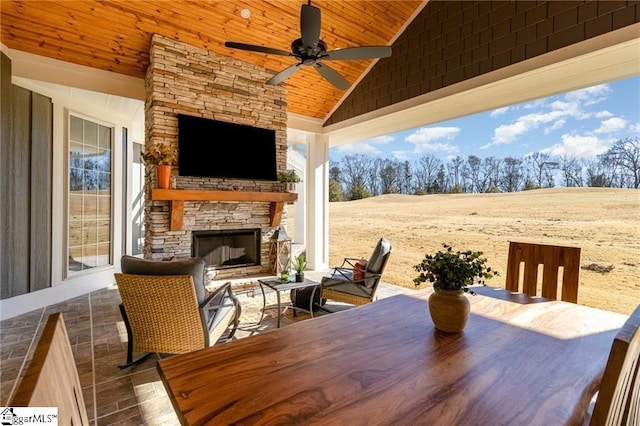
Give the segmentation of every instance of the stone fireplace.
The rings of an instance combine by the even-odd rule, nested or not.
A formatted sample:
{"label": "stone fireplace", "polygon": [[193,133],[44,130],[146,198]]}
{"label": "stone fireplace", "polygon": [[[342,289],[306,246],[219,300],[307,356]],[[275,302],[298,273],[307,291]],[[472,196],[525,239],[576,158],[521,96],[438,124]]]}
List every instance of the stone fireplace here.
{"label": "stone fireplace", "polygon": [[[178,113],[276,130],[276,159],[278,172],[286,170],[286,88],[264,84],[273,74],[262,68],[154,34],[151,42],[149,67],[145,79],[147,95],[145,105],[145,149],[160,144],[169,145],[178,151]],[[221,262],[232,262],[225,265],[210,266],[208,273],[210,278],[220,279],[244,276],[268,271],[269,239],[277,225],[273,223],[273,203],[262,201],[187,200],[180,205],[181,221],[178,228],[172,221],[176,210],[171,201],[152,199],[151,189],[156,187],[155,167],[146,167],[145,239],[144,255],[147,259],[188,258],[195,253],[192,244],[195,238],[211,232],[224,236],[239,232],[250,232],[258,239],[257,252],[253,261],[233,263],[231,258]],[[252,192],[258,193],[283,191],[282,185],[277,182],[180,176],[174,166],[171,188],[179,190]],[[228,248],[220,248],[217,254],[238,252],[231,242]],[[282,216],[282,224],[286,224],[286,209]],[[211,158],[211,166],[215,167],[216,158]]]}

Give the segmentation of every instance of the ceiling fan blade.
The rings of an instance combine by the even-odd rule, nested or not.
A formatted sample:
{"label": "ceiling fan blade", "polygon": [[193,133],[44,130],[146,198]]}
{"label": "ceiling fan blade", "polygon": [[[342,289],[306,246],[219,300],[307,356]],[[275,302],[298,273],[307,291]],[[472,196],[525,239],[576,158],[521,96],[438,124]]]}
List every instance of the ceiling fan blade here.
{"label": "ceiling fan blade", "polygon": [[318,45],[321,27],[321,16],[320,9],[309,4],[305,5],[303,4],[301,8],[300,23],[302,44],[306,49],[313,49]]}
{"label": "ceiling fan blade", "polygon": [[355,47],[335,50],[327,52],[326,56],[322,56],[322,60],[336,60],[359,59],[384,58],[391,56],[392,50],[390,46],[364,46],[362,47]]}
{"label": "ceiling fan blade", "polygon": [[225,47],[245,50],[263,53],[279,55],[286,56],[293,56],[291,53],[283,50],[277,49],[261,46],[242,43],[236,42],[232,42],[229,41],[225,42]]}
{"label": "ceiling fan blade", "polygon": [[316,63],[314,66],[318,73],[324,77],[328,81],[337,88],[342,90],[346,90],[350,85],[346,79],[336,71],[332,68],[326,65],[320,63]]}
{"label": "ceiling fan blade", "polygon": [[268,80],[266,84],[272,85],[276,85],[288,78],[292,74],[299,69],[302,63],[297,63],[281,71],[277,74],[273,76],[270,80]]}

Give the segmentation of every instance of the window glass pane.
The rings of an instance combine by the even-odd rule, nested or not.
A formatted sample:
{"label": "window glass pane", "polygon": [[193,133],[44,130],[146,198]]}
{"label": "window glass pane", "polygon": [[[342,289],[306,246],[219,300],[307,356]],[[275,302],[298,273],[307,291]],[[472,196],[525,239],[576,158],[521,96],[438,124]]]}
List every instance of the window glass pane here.
{"label": "window glass pane", "polygon": [[112,264],[111,253],[111,243],[112,203],[111,182],[113,129],[78,117],[70,116],[69,127],[69,151],[68,234],[68,271],[72,273]]}
{"label": "window glass pane", "polygon": [[104,243],[98,244],[97,249],[97,262],[96,266],[105,266],[111,264],[109,263],[110,257],[110,243],[106,242],[108,243]]}
{"label": "window glass pane", "polygon": [[85,220],[89,219],[93,219],[97,218],[98,206],[98,199],[97,195],[85,195],[83,198],[83,217]]}
{"label": "window glass pane", "polygon": [[84,220],[83,223],[83,232],[82,245],[95,245],[97,242],[97,221],[93,220]]}
{"label": "window glass pane", "polygon": [[97,242],[102,243],[109,242],[111,233],[110,224],[110,220],[97,220]]}
{"label": "window glass pane", "polygon": [[98,174],[98,186],[99,192],[106,190],[110,190],[111,188],[111,174],[109,173],[97,172]]}
{"label": "window glass pane", "polygon": [[84,120],[84,139],[83,141],[85,145],[89,145],[94,147],[98,147],[98,125],[99,124]]}
{"label": "window glass pane", "polygon": [[82,271],[82,246],[81,245],[77,246],[73,246],[69,248],[69,260],[68,265],[69,271]]}
{"label": "window glass pane", "polygon": [[103,126],[99,126],[98,133],[99,131],[99,141],[98,146],[103,149],[111,149],[111,128],[110,128]]}
{"label": "window glass pane", "polygon": [[83,195],[81,194],[71,193],[69,196],[69,220],[72,221],[78,220],[82,220],[83,212]]}
{"label": "window glass pane", "polygon": [[69,187],[70,191],[78,191],[82,192],[83,186],[83,170],[76,168],[70,168],[69,173]]}
{"label": "window glass pane", "polygon": [[85,169],[83,176],[83,190],[86,192],[93,192],[97,191],[98,187],[98,176],[99,172],[94,171]]}
{"label": "window glass pane", "polygon": [[77,117],[71,116],[70,119],[70,141],[81,142],[83,141],[83,120]]}
{"label": "window glass pane", "polygon": [[98,170],[105,172],[110,172],[111,170],[111,150],[106,149],[108,150],[102,150],[99,157],[97,159],[97,166]]}

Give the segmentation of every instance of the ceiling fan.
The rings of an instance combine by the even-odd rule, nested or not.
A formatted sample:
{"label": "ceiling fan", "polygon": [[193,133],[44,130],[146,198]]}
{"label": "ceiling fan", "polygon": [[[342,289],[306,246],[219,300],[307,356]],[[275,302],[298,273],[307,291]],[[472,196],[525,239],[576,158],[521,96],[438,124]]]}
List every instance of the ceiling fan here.
{"label": "ceiling fan", "polygon": [[294,40],[291,45],[291,52],[274,48],[229,41],[225,42],[226,47],[284,56],[294,56],[299,62],[281,71],[266,82],[270,85],[276,85],[283,81],[303,66],[312,66],[324,78],[339,89],[344,90],[349,87],[348,81],[334,69],[322,63],[322,61],[360,59],[383,58],[391,56],[392,50],[390,46],[364,46],[333,50],[328,52],[326,43],[320,39],[321,19],[320,9],[311,5],[311,0],[306,4],[302,4],[300,18],[301,38]]}

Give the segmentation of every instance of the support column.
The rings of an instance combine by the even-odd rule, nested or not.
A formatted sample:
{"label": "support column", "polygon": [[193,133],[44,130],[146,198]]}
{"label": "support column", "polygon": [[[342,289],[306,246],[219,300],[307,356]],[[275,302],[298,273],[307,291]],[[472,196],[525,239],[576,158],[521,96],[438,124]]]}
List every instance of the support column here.
{"label": "support column", "polygon": [[328,247],[329,235],[328,198],[329,144],[328,136],[317,134],[308,134],[307,139],[308,154],[307,159],[307,177],[306,181],[307,207],[306,215],[307,219],[307,259],[312,270],[323,270],[328,268],[328,260],[329,252]]}

